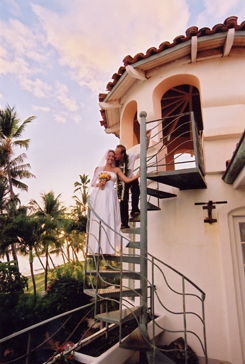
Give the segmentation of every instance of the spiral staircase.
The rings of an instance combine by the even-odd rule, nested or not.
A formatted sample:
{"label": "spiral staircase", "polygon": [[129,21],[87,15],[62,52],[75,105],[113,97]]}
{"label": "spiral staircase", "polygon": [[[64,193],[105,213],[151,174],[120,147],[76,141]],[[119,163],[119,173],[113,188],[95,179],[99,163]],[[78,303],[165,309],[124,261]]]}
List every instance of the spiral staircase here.
{"label": "spiral staircase", "polygon": [[[188,363],[189,349],[187,342],[190,335],[194,336],[201,346],[205,363],[207,364],[207,357],[204,310],[205,293],[186,277],[176,270],[149,253],[147,247],[147,212],[160,210],[159,199],[176,198],[175,194],[166,192],[159,188],[160,184],[173,186],[182,190],[187,189],[206,188],[202,158],[202,152],[199,132],[192,113],[178,115],[166,124],[166,120],[155,120],[152,125],[152,138],[161,141],[155,143],[155,152],[148,157],[146,143],[146,115],[143,111],[141,115],[141,156],[140,160],[141,172],[140,183],[141,187],[140,216],[130,220],[130,228],[122,231],[128,238],[127,247],[123,249],[123,241],[125,235],[120,234],[121,248],[110,256],[104,255],[100,245],[100,235],[104,228],[111,228],[98,216],[89,202],[90,211],[94,220],[99,224],[98,252],[89,251],[89,240],[90,234],[88,229],[87,249],[85,271],[85,293],[95,299],[95,307],[94,318],[104,323],[105,327],[112,323],[119,326],[119,347],[139,352],[142,357],[141,362],[170,364],[175,362],[171,359],[168,350],[159,345],[155,334],[161,332],[175,333],[184,338],[184,347],[179,350],[185,359],[185,363]],[[194,166],[177,171],[171,167],[177,161],[169,159],[178,149],[176,140],[180,140],[182,149],[185,142],[191,148],[190,153],[195,156]],[[159,325],[155,309],[157,305],[168,317],[172,316],[179,321],[179,328],[175,330]],[[202,333],[201,337],[188,328],[189,319],[193,317],[199,321]],[[131,333],[124,337],[125,325],[134,323]],[[169,282],[168,275],[178,283],[178,289],[172,287]],[[178,131],[170,126],[176,123],[177,118],[180,126]],[[164,288],[164,295],[158,293],[158,287]],[[164,129],[172,131],[164,136]],[[189,311],[188,305],[190,301],[195,301],[195,305],[191,302]],[[155,199],[157,203],[153,204],[151,199]],[[168,288],[170,295],[166,300]],[[184,125],[188,119],[188,128]],[[151,329],[149,333],[149,321]]]}

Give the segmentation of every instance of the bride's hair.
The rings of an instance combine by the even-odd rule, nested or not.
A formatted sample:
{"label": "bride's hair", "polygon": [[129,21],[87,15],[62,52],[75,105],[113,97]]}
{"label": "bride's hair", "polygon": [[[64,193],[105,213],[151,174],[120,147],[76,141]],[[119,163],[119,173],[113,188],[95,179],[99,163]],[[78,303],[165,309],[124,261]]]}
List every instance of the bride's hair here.
{"label": "bride's hair", "polygon": [[111,149],[110,149],[107,154],[108,155],[111,151],[115,156],[115,151]]}

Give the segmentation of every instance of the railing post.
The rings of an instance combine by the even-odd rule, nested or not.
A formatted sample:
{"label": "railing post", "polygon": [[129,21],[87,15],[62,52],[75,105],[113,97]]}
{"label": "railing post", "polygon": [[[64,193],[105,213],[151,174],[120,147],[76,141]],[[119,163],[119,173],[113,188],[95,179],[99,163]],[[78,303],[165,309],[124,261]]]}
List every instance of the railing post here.
{"label": "railing post", "polygon": [[191,117],[191,123],[193,139],[193,147],[195,156],[195,160],[196,168],[202,169],[201,170],[202,174],[204,175],[204,169],[203,156],[201,143],[197,128],[197,126],[195,122],[195,119],[193,111],[190,113]]}
{"label": "railing post", "polygon": [[141,169],[140,186],[141,202],[140,209],[141,207],[140,220],[140,233],[141,239],[140,243],[141,251],[140,265],[141,269],[141,276],[142,274],[141,283],[142,295],[141,304],[143,307],[142,323],[147,325],[147,184],[146,161],[146,149],[147,145],[146,140],[146,119],[147,113],[143,111],[140,114],[140,165]]}
{"label": "railing post", "polygon": [[205,296],[206,295],[202,294],[202,310],[203,326],[203,335],[204,347],[205,363],[206,364],[208,364],[207,349],[206,335],[205,318],[204,304]]}
{"label": "railing post", "polygon": [[183,302],[183,310],[184,328],[184,339],[185,357],[185,364],[187,364],[187,332],[186,312],[186,301],[185,284],[185,280],[183,276],[182,279],[182,284]]}
{"label": "railing post", "polygon": [[30,359],[31,361],[31,337],[32,331],[29,331],[28,333],[27,346],[27,350],[25,364],[29,364],[31,363]]}

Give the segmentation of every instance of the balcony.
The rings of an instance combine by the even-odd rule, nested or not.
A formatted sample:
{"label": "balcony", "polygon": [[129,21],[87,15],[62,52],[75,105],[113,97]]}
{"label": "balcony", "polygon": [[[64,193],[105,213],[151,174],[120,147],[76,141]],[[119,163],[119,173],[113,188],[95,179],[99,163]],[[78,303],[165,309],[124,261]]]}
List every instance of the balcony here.
{"label": "balcony", "polygon": [[147,122],[147,130],[151,129],[151,136],[156,152],[147,159],[147,178],[152,180],[178,188],[181,190],[198,189],[202,189],[206,188],[205,175],[202,146],[202,135],[195,120],[193,112],[164,118],[153,122]]}

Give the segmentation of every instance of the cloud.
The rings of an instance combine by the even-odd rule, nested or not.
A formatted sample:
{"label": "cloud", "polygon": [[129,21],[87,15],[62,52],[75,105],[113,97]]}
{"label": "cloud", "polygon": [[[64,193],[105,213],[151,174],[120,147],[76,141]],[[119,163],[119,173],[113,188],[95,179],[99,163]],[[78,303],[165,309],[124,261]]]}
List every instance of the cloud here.
{"label": "cloud", "polygon": [[45,107],[33,105],[32,108],[34,111],[51,112],[49,111],[51,110],[50,107]]}
{"label": "cloud", "polygon": [[56,97],[66,108],[67,109],[72,112],[77,111],[79,108],[76,101],[72,97],[68,97],[67,93],[69,92],[69,91],[66,85],[61,83],[57,81],[56,84]]}
{"label": "cloud", "polygon": [[80,115],[78,114],[73,114],[66,112],[60,112],[62,113],[57,113],[53,114],[53,116],[56,122],[65,124],[67,121],[71,121],[72,120],[76,122],[74,123],[79,123],[82,119]]}
{"label": "cloud", "polygon": [[21,88],[30,92],[35,96],[39,98],[43,97],[47,97],[48,92],[53,88],[46,82],[40,79],[40,77],[36,77],[37,74],[43,74],[43,66],[46,62],[48,66],[48,53],[44,50],[42,35],[37,34],[28,27],[16,19],[9,19],[9,21],[4,21],[0,20],[0,26],[1,30],[0,37],[0,74],[6,75],[7,74],[11,74],[15,75],[20,84]]}
{"label": "cloud", "polygon": [[[129,53],[134,54],[140,52],[145,52],[149,47],[154,46],[158,47],[160,43],[167,39],[171,40],[185,29],[189,18],[189,12],[186,0],[125,0],[121,2],[110,0],[94,0],[90,2],[86,0],[73,0],[72,6],[63,2],[64,7],[59,13],[46,9],[42,6],[33,4],[32,9],[39,19],[46,35],[47,44],[51,45],[58,51],[60,64],[70,67],[72,78],[78,81],[81,86],[89,87],[93,92],[98,93],[108,81],[108,74],[112,75],[122,65],[121,60]],[[176,22],[176,14],[181,14]]]}
{"label": "cloud", "polygon": [[45,82],[40,79],[31,80],[26,77],[22,75],[19,77],[21,85],[22,88],[30,92],[35,96],[38,98],[47,98],[49,95],[52,88],[49,84]]}
{"label": "cloud", "polygon": [[66,117],[61,114],[55,114],[53,115],[55,120],[57,121],[55,122],[62,123],[66,123],[67,119],[66,121]]}
{"label": "cloud", "polygon": [[[218,21],[222,22],[228,17],[234,15],[236,15],[238,6],[242,6],[244,0],[205,0],[204,2],[205,10],[201,13],[199,14],[197,18],[197,22],[199,25],[199,27],[208,26],[211,28],[215,25],[216,25]],[[245,11],[245,7],[243,12],[244,13]]]}
{"label": "cloud", "polygon": [[20,7],[15,0],[2,0],[2,2],[6,2],[5,3],[4,7],[8,6],[7,7],[10,9],[11,13],[15,15],[15,16],[20,15],[21,12]]}
{"label": "cloud", "polygon": [[47,58],[42,45],[40,41],[41,39],[41,35],[40,37],[36,34],[27,26],[22,23],[16,19],[10,19],[9,22],[0,21],[1,33],[0,37],[2,46],[8,48],[8,55],[12,60],[16,57],[21,57],[33,60],[40,62],[46,62]]}

